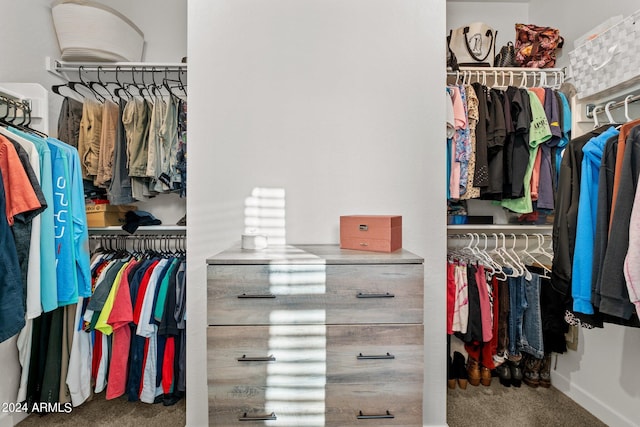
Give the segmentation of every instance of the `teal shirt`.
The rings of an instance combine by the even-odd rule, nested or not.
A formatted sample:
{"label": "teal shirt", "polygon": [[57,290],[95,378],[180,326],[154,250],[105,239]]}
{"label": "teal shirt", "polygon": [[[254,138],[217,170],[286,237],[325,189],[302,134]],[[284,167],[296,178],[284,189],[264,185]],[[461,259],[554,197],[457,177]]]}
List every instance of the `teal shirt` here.
{"label": "teal shirt", "polygon": [[160,286],[153,315],[154,320],[159,324],[163,316],[167,292],[171,275],[173,275],[176,269],[180,262],[176,257],[172,262],[169,268],[163,278]]}

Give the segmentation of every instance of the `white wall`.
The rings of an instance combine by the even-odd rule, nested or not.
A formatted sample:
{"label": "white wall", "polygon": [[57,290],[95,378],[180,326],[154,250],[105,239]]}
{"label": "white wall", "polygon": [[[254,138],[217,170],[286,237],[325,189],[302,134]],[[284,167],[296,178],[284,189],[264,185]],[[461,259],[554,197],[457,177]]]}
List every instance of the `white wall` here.
{"label": "white wall", "polygon": [[[0,65],[0,81],[5,82],[30,83],[38,83],[48,88],[63,81],[45,70],[45,57],[60,58],[60,53],[51,16],[51,8],[52,0],[31,0],[27,1],[2,1],[3,22],[0,28],[0,40],[4,40]],[[144,60],[155,62],[180,62],[187,50],[187,9],[186,0],[137,0],[133,2],[125,0],[99,0],[104,4],[111,6],[130,18],[145,34],[146,46]],[[0,345],[0,365],[2,369],[3,380],[0,384],[0,402],[15,402],[20,371],[14,338]],[[149,210],[166,223],[173,224],[185,213],[185,201],[172,196],[162,196],[149,203],[141,204],[141,208]],[[50,134],[55,136],[59,111],[62,98],[50,92],[48,105]],[[10,426],[14,423],[9,414],[0,413],[0,427]]]}
{"label": "white wall", "polygon": [[206,362],[206,258],[238,241],[243,230],[243,202],[254,187],[277,187],[286,189],[288,243],[337,243],[339,215],[361,213],[390,213],[404,215],[404,247],[425,257],[427,293],[425,322],[427,333],[425,424],[446,424],[444,365],[445,342],[444,329],[444,269],[445,227],[444,164],[444,115],[442,89],[444,82],[444,45],[433,40],[443,40],[445,1],[396,0],[392,2],[381,0],[225,0],[217,1],[193,0],[189,2],[189,75],[190,141],[188,201],[189,334],[188,366],[200,368],[188,370],[187,423],[191,426],[207,425]]}

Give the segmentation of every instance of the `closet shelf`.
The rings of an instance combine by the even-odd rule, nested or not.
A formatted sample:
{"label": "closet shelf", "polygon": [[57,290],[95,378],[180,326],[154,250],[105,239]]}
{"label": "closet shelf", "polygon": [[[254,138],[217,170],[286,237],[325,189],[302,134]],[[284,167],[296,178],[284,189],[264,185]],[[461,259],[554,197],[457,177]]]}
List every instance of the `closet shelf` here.
{"label": "closet shelf", "polygon": [[469,233],[496,232],[530,234],[534,233],[551,234],[553,229],[553,225],[529,225],[507,224],[467,224],[463,225],[447,225],[447,234],[452,235]]}
{"label": "closet shelf", "polygon": [[112,77],[116,74],[124,79],[127,74],[154,74],[158,77],[167,77],[173,79],[184,79],[187,74],[187,63],[141,62],[74,62],[64,61],[47,56],[46,61],[46,70],[66,80],[102,80],[99,78],[110,80],[114,80],[106,77],[108,75]]}
{"label": "closet shelf", "polygon": [[[174,234],[186,234],[186,226],[168,225],[159,225],[157,226],[140,226],[134,234],[165,234],[169,233]],[[119,226],[108,226],[104,227],[90,227],[88,230],[89,234],[99,234],[106,233],[116,235],[118,234],[129,235],[131,234],[124,230]]]}

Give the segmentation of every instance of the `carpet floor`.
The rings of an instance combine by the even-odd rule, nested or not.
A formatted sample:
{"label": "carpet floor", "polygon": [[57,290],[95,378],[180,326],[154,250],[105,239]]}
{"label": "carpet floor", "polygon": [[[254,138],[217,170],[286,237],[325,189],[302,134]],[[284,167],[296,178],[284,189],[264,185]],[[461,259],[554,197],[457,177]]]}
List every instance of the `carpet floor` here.
{"label": "carpet floor", "polygon": [[[533,427],[561,426],[566,427],[606,427],[606,425],[555,388],[532,388],[523,384],[521,388],[503,387],[495,377],[489,387],[468,385],[466,391],[459,388],[447,390],[447,420],[449,427],[506,426]],[[71,413],[53,413],[42,416],[33,414],[18,424],[19,427],[44,426],[57,426],[82,427],[90,425],[98,427],[115,426],[132,426],[139,427],[154,426],[181,427],[186,425],[186,400],[182,399],[175,405],[166,407],[161,404],[152,405],[139,402],[128,402],[126,397],[107,401],[103,393],[95,396],[91,401],[73,409]]]}
{"label": "carpet floor", "polygon": [[43,416],[32,414],[16,426],[20,427],[43,426],[87,427],[85,426],[104,427],[110,426],[119,427],[144,427],[148,426],[163,427],[184,427],[186,423],[186,400],[182,399],[172,406],[165,406],[161,404],[148,404],[140,402],[129,402],[126,397],[110,400],[105,400],[105,392],[97,395],[90,401],[73,409],[69,414],[63,412],[57,413],[50,413]]}
{"label": "carpet floor", "polygon": [[447,390],[447,420],[449,427],[494,426],[544,427],[607,427],[602,422],[554,387],[548,388],[533,388],[523,384],[520,388],[506,387],[500,384],[497,378],[493,378],[490,387],[480,385],[476,387],[469,385],[464,391],[458,387]]}

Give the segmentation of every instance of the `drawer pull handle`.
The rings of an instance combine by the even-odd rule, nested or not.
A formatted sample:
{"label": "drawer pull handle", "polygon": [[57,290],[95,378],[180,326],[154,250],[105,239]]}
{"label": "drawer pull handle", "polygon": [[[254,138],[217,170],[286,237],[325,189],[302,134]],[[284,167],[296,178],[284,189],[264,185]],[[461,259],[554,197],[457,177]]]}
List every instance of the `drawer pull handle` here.
{"label": "drawer pull handle", "polygon": [[395,356],[387,352],[385,355],[364,355],[360,352],[356,359],[361,360],[382,359],[395,359]]}
{"label": "drawer pull handle", "polygon": [[256,417],[247,416],[246,412],[237,420],[242,421],[262,421],[273,420],[277,420],[277,416],[274,412],[270,413],[272,414],[255,416]]}
{"label": "drawer pull handle", "polygon": [[358,297],[356,298],[391,298],[395,297],[395,295],[391,293],[388,292],[384,293],[366,293],[358,292],[356,296]]}
{"label": "drawer pull handle", "polygon": [[242,362],[272,362],[276,361],[276,358],[272,355],[267,356],[247,357],[246,355],[242,355],[244,356],[237,358],[237,361]]}
{"label": "drawer pull handle", "polygon": [[357,419],[392,419],[396,417],[387,410],[385,414],[371,415],[367,415],[362,413],[362,411],[359,411],[359,416],[358,414]]}
{"label": "drawer pull handle", "polygon": [[276,298],[277,297],[273,294],[248,294],[245,293],[238,295],[237,298],[254,299],[272,298]]}

